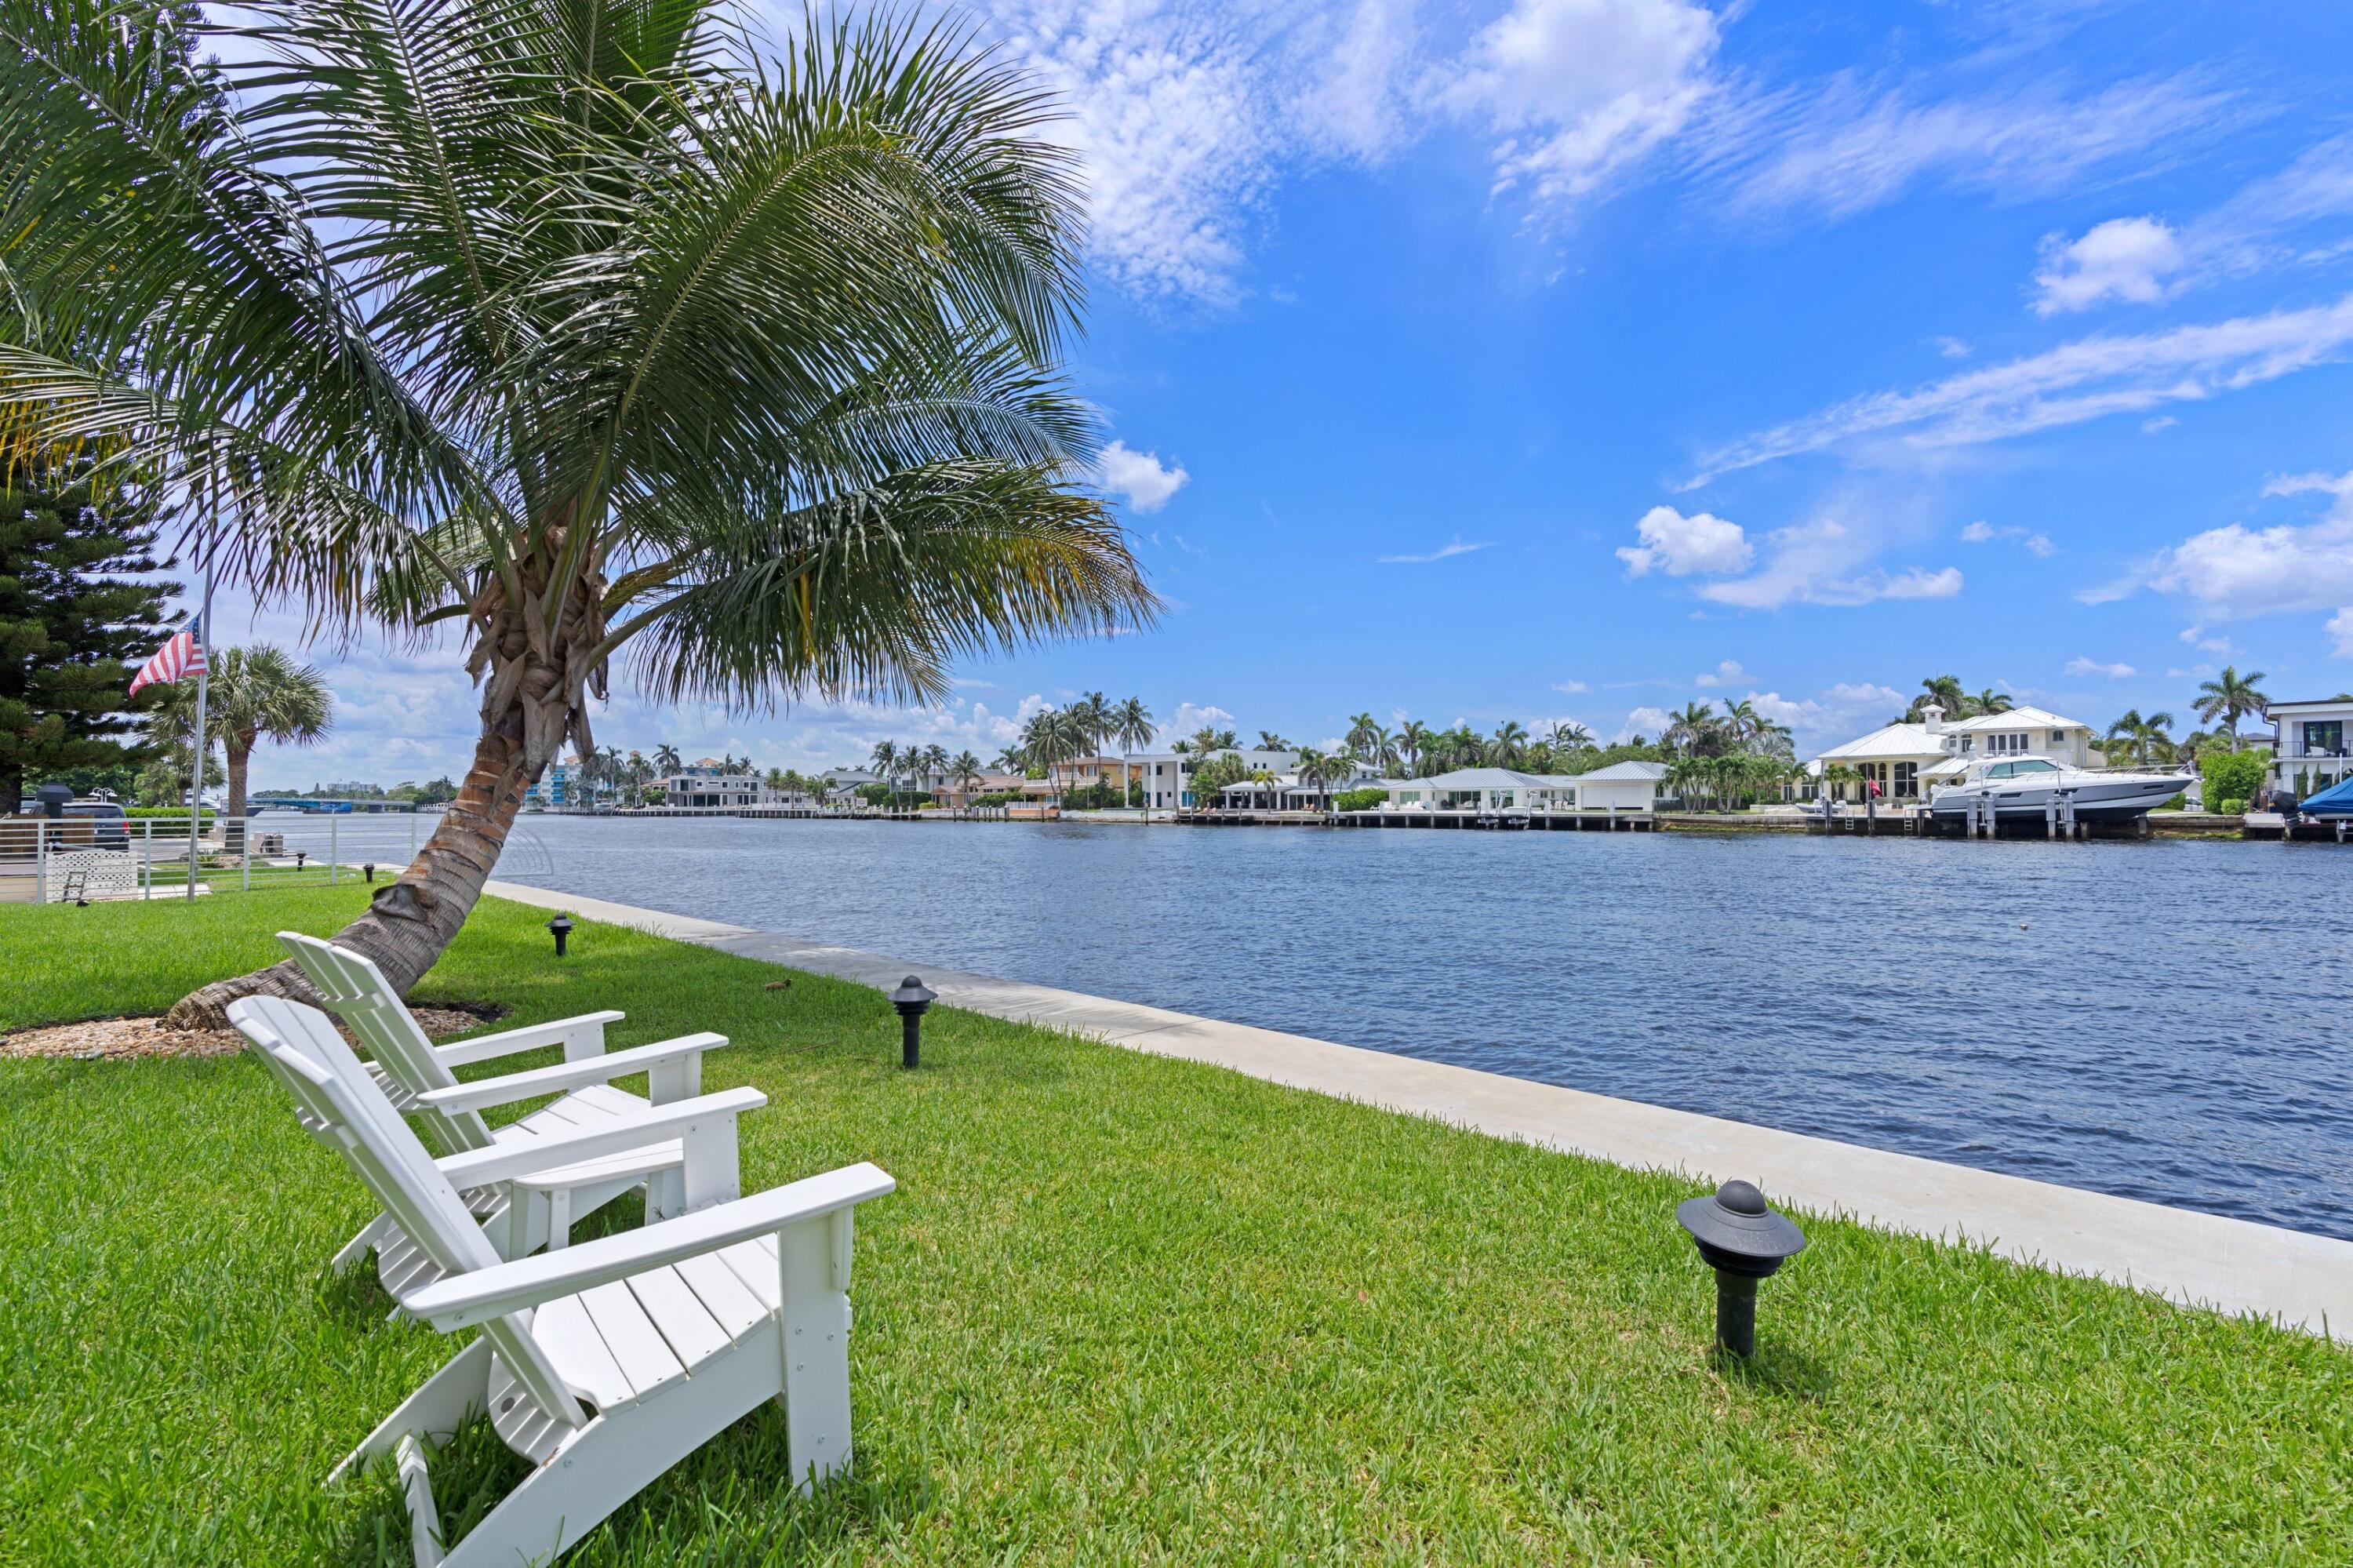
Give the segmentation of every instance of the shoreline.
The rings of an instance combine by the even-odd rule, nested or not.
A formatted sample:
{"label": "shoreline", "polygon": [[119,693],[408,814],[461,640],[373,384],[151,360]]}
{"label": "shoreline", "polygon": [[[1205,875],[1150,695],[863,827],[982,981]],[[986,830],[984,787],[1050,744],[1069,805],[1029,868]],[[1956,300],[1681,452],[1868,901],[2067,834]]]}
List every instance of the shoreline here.
{"label": "shoreline", "polygon": [[1082,993],[915,963],[855,948],[492,879],[486,894],[885,989],[917,972],[946,1004],[999,1018],[1069,1030],[1102,1043],[1227,1067],[1250,1076],[1639,1170],[1661,1170],[1715,1181],[1737,1176],[1758,1181],[1776,1202],[1942,1242],[1984,1246],[2009,1259],[2060,1274],[2089,1275],[2159,1295],[2174,1303],[2261,1319],[2353,1343],[2353,1242],[1588,1093],[1585,1091]]}

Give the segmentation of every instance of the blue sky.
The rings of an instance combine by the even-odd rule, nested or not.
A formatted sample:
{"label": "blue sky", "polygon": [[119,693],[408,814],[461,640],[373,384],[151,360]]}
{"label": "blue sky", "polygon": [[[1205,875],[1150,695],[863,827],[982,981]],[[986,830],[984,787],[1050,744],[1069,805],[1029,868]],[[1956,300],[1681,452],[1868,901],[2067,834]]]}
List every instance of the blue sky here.
{"label": "blue sky", "polygon": [[[2196,684],[2224,662],[2266,671],[2274,697],[2353,689],[2353,105],[2342,90],[2353,7],[2112,3],[1699,5],[1691,0],[1491,0],[1475,5],[1026,1],[987,8],[986,27],[1064,94],[1093,180],[1092,313],[1072,370],[1104,420],[1103,485],[1120,501],[1169,613],[1153,630],[969,668],[957,705],[935,713],[819,704],[760,716],[616,700],[598,737],[808,768],[853,759],[884,736],[994,751],[1023,712],[1086,689],[1136,695],[1181,729],[1206,717],[1321,744],[1360,710],[1436,724],[1574,719],[1615,736],[1689,699],[1748,696],[1818,747],[1883,723],[1925,675],[1949,672],[2104,726],[2126,706],[2188,713]],[[343,702],[338,736],[314,756],[265,758],[265,781],[462,773],[475,706],[452,652],[321,651]],[[218,640],[297,640],[293,619],[225,603]]]}

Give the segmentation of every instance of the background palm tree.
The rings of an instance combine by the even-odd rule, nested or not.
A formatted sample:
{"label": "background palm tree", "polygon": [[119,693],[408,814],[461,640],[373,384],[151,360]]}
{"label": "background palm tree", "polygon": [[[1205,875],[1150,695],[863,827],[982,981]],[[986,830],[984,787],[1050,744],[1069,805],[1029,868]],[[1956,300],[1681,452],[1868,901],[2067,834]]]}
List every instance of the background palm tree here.
{"label": "background palm tree", "polygon": [[1969,716],[1997,715],[2011,711],[2015,705],[2010,695],[1989,687],[1965,699],[1965,710]]}
{"label": "background palm tree", "polygon": [[663,742],[657,747],[654,756],[656,766],[665,775],[675,774],[682,765],[682,758],[677,747],[673,744]]}
{"label": "background palm tree", "polygon": [[2232,666],[2226,666],[2216,678],[2201,683],[2194,707],[2199,715],[2210,723],[2221,721],[2229,734],[2232,748],[2237,749],[2239,722],[2244,716],[2263,715],[2270,700],[2258,685],[2266,676],[2260,670],[2242,678]]}
{"label": "background palm tree", "polygon": [[1352,716],[1344,738],[1344,744],[1352,755],[1366,757],[1373,755],[1370,749],[1375,744],[1377,736],[1384,732],[1374,715],[1368,712],[1363,712]]}
{"label": "background palm tree", "polygon": [[2168,731],[2175,717],[2168,712],[2155,712],[2144,717],[2137,709],[2127,710],[2108,730],[2104,752],[2112,763],[2120,749],[2126,758],[2144,767],[2174,759],[2175,746]]}
{"label": "background palm tree", "polygon": [[940,743],[932,743],[923,747],[920,755],[920,763],[923,777],[917,780],[919,789],[927,789],[931,779],[947,780],[951,763],[951,756]]}
{"label": "background palm tree", "polygon": [[969,808],[972,787],[977,780],[981,771],[981,760],[967,747],[958,753],[948,765],[952,776]]}
{"label": "background palm tree", "polygon": [[1109,714],[1109,735],[1119,742],[1123,749],[1123,793],[1133,786],[1132,764],[1126,760],[1138,748],[1149,743],[1155,732],[1152,713],[1140,697],[1132,695],[1113,705]]}
{"label": "background palm tree", "polygon": [[1430,738],[1430,732],[1420,721],[1409,719],[1401,722],[1397,737],[1397,744],[1409,776],[1420,777],[1420,763]]}
{"label": "background palm tree", "polygon": [[[206,726],[223,746],[227,793],[224,832],[233,852],[241,849],[251,752],[261,738],[305,746],[322,738],[332,726],[332,694],[321,673],[271,644],[216,651],[210,658]],[[181,683],[164,688],[164,726],[182,746],[193,746],[195,683]]]}
{"label": "background palm tree", "polygon": [[1507,720],[1499,725],[1493,736],[1487,743],[1486,758],[1489,765],[1503,768],[1514,767],[1520,762],[1528,739],[1528,732],[1519,722]]}
{"label": "background palm tree", "polygon": [[870,759],[873,769],[892,794],[895,794],[898,771],[901,761],[901,751],[897,743],[887,738],[875,744],[870,754]]}
{"label": "background palm tree", "polygon": [[1550,727],[1549,737],[1556,753],[1564,756],[1577,751],[1594,747],[1596,743],[1590,730],[1580,723],[1573,721],[1558,721]]}
{"label": "background palm tree", "polygon": [[[1145,622],[1157,609],[1108,504],[1081,484],[1096,427],[1058,369],[1082,279],[1082,209],[1074,154],[1042,132],[1057,106],[1008,57],[976,48],[966,25],[809,17],[777,59],[744,48],[723,0],[349,6],[328,0],[258,0],[237,17],[237,48],[206,50],[197,8],[58,0],[8,8],[0,107],[0,233],[6,233],[10,318],[0,329],[0,399],[26,440],[66,445],[111,440],[190,530],[218,524],[222,577],[318,623],[455,634],[480,705],[473,765],[416,862],[340,935],[406,990],[462,926],[533,783],[565,747],[593,753],[590,710],[622,658],[651,696],[755,704],[784,695],[940,700],[955,660],[998,649]],[[290,965],[205,989],[174,1010],[175,1025],[218,1027],[227,1001],[259,991],[308,994]]]}
{"label": "background palm tree", "polygon": [[1964,717],[1968,711],[1969,700],[1957,676],[1947,674],[1929,677],[1921,682],[1922,694],[1914,699],[1907,715],[1914,722],[1917,721],[1926,706],[1933,703],[1942,708],[1947,718]]}
{"label": "background palm tree", "polygon": [[1258,733],[1261,748],[1274,751],[1287,751],[1294,749],[1293,744],[1277,732],[1261,728]]}

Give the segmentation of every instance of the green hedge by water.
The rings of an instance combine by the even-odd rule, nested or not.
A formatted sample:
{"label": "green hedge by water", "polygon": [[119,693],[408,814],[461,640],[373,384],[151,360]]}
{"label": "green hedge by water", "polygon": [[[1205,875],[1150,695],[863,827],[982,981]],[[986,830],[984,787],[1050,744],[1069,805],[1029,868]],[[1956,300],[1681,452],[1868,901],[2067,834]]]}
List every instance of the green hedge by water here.
{"label": "green hedge by water", "polygon": [[[919,1073],[899,1070],[897,1019],[875,991],[583,921],[559,964],[535,910],[487,902],[419,995],[507,1003],[516,1022],[618,1006],[617,1046],[711,1027],[740,1043],[706,1058],[705,1086],[758,1085],[772,1103],[743,1122],[745,1184],[761,1188],[862,1158],[892,1171],[902,1190],[860,1212],[852,1368],[859,1457],[852,1479],[802,1501],[783,1475],[782,1419],[763,1409],[672,1471],[566,1560],[572,1564],[1512,1563],[1719,1563],[2353,1562],[2353,1356],[2320,1341],[1850,1224],[1809,1217],[1812,1247],[1766,1287],[1756,1362],[1725,1367],[1709,1353],[1711,1287],[1671,1213],[1693,1187],[1181,1064],[935,1007]],[[356,1182],[298,1129],[283,1097],[244,1058],[0,1065],[0,1564],[406,1563],[405,1521],[388,1477],[323,1487],[334,1460],[462,1341],[396,1322],[369,1280],[329,1277],[324,1260],[371,1212]],[[276,957],[275,928],[330,933],[365,901],[359,886],[150,905],[0,909],[0,1028],[161,1008],[188,986]],[[435,1466],[444,1507],[479,1512],[512,1470],[479,1425]]]}

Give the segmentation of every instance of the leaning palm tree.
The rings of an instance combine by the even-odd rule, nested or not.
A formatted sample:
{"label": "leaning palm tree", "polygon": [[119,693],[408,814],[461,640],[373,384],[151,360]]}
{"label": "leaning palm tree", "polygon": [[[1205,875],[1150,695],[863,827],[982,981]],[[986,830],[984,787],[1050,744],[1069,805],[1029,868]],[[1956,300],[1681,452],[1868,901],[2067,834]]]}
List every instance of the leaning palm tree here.
{"label": "leaning palm tree", "polygon": [[[467,782],[414,863],[340,935],[406,990],[439,955],[478,898],[529,786],[565,747],[593,750],[589,707],[622,661],[651,696],[757,706],[797,698],[944,699],[957,658],[1142,623],[1157,609],[1113,515],[1082,483],[1094,425],[1057,369],[1080,301],[1082,209],[1074,155],[1040,132],[1053,105],[1032,79],[960,26],[807,18],[778,56],[750,47],[725,0],[421,0],[400,5],[262,0],[239,9],[234,64],[206,64],[196,8],[47,0],[0,13],[0,208],[10,318],[0,325],[0,406],[25,440],[117,443],[122,467],[149,476],[228,581],[335,629],[377,619],[400,634],[454,633],[480,693],[480,731]],[[184,999],[174,1022],[215,1025],[235,996],[303,989],[287,964]]]}
{"label": "leaning palm tree", "polygon": [[[250,757],[259,739],[306,746],[324,737],[331,725],[334,699],[322,673],[271,644],[216,651],[211,657],[206,726],[223,741],[227,793],[224,829],[232,851],[241,846]],[[192,746],[196,686],[184,683],[166,687],[162,727],[185,746]]]}
{"label": "leaning palm tree", "polygon": [[2232,748],[2237,748],[2239,722],[2243,717],[2265,713],[2269,700],[2258,684],[2266,677],[2262,671],[2241,677],[2232,666],[2226,666],[2216,678],[2201,683],[2194,708],[2200,716],[2211,723],[2221,721],[2229,734]]}

